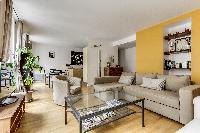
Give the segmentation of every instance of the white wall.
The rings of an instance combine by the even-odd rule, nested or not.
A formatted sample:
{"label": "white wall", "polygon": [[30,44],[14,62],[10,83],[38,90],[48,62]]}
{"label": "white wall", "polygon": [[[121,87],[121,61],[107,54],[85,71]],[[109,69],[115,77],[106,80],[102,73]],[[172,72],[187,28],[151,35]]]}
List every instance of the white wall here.
{"label": "white wall", "polygon": [[[96,43],[91,43],[93,44],[90,44],[86,47],[84,49],[84,55],[86,55],[87,56],[83,57],[84,61],[83,62],[83,75],[84,79],[83,80],[89,84],[87,85],[92,85],[94,82],[94,78],[99,76],[99,65],[98,67],[99,59],[99,55],[98,53],[100,49],[101,53],[101,75],[104,76],[104,67],[106,67],[110,56],[114,56],[114,61],[113,65],[116,66],[118,63],[118,47],[113,47],[112,44],[106,43],[107,44],[100,46],[102,47],[96,47],[92,46]],[[88,53],[85,53],[86,52]],[[86,60],[88,61],[85,61]]]}
{"label": "white wall", "polygon": [[104,76],[104,67],[108,66],[107,65],[108,60],[109,62],[109,57],[114,56],[114,63],[111,65],[114,66],[118,65],[118,47],[116,46],[108,45],[104,45],[106,46],[102,46],[101,49],[101,56],[102,54],[101,63],[101,75]]}
{"label": "white wall", "polygon": [[[36,56],[40,56],[40,60],[39,63],[48,73],[49,69],[53,68],[61,70],[66,70],[66,64],[71,64],[71,51],[82,51],[82,49],[80,48],[69,48],[61,46],[44,45],[35,44],[34,43],[32,48],[33,50],[33,54]],[[50,51],[54,51],[55,53],[55,58],[49,58],[49,53]]]}
{"label": "white wall", "polygon": [[119,62],[120,66],[124,67],[123,68],[123,71],[128,72],[135,72],[136,70],[136,47],[131,47],[133,48],[120,49],[119,52]]}

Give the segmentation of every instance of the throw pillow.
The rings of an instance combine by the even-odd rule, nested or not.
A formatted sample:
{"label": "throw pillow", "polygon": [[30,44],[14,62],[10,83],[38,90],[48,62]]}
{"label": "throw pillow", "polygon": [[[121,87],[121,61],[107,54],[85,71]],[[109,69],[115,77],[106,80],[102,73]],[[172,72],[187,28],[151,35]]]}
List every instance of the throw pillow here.
{"label": "throw pillow", "polygon": [[147,78],[143,78],[143,84],[139,86],[152,89],[157,90],[163,90],[165,87],[165,83],[166,83],[165,79],[155,79]]}
{"label": "throw pillow", "polygon": [[160,91],[164,89],[165,88],[166,80],[164,79],[151,79],[151,89],[160,90]]}
{"label": "throw pillow", "polygon": [[142,84],[139,86],[147,88],[151,88],[151,78],[147,78],[143,77],[142,80]]}
{"label": "throw pillow", "polygon": [[134,79],[134,77],[132,76],[122,76],[124,75],[120,76],[120,78],[118,82],[124,84],[131,85]]}

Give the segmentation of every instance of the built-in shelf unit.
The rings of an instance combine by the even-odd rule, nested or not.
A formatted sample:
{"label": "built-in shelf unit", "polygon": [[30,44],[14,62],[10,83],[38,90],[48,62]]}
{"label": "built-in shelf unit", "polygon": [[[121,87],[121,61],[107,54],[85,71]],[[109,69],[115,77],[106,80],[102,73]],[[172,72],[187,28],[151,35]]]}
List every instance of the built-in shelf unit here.
{"label": "built-in shelf unit", "polygon": [[191,38],[191,32],[192,27],[191,23],[191,19],[188,19],[183,21],[169,25],[164,28],[164,38],[163,36],[164,44],[164,70],[165,74],[172,75],[191,75],[191,45],[192,47]]}

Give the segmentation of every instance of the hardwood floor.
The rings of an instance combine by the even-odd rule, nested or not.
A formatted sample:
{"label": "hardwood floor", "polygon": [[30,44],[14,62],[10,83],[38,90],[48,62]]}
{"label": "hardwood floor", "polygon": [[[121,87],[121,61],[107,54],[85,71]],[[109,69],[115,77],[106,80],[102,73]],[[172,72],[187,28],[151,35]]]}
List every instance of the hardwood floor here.
{"label": "hardwood floor", "polygon": [[[31,103],[27,103],[26,106],[26,112],[22,120],[21,126],[18,130],[17,133],[77,133],[79,132],[79,128],[78,123],[75,119],[71,113],[68,113],[68,125],[64,125],[64,107],[58,106],[52,102],[52,91],[47,86],[42,83],[35,83],[33,87],[36,91],[33,95],[34,101]],[[124,118],[113,123],[111,123],[105,126],[92,131],[89,133],[173,133],[177,130],[183,126],[177,122],[174,121],[166,118],[162,116],[147,110],[145,110],[145,126],[143,129],[141,126],[141,114],[132,115]],[[89,89],[83,86],[82,90],[85,94]],[[141,108],[135,106],[134,108],[137,110]]]}

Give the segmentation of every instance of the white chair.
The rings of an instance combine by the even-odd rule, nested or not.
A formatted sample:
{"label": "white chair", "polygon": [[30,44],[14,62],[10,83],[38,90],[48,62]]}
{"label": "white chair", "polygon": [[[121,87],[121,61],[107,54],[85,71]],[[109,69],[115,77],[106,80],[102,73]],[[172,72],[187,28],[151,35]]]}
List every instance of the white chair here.
{"label": "white chair", "polygon": [[77,93],[79,90],[80,92],[81,86],[81,79],[74,77],[69,77],[61,75],[57,75],[59,76],[54,76],[53,79],[53,99],[54,103],[56,103],[58,105],[65,106],[65,101],[64,97],[69,95],[73,95]]}
{"label": "white chair", "polygon": [[182,128],[175,133],[200,133],[200,96],[197,96],[199,97],[195,97],[193,100],[194,108],[194,119],[190,122],[187,124]]}

